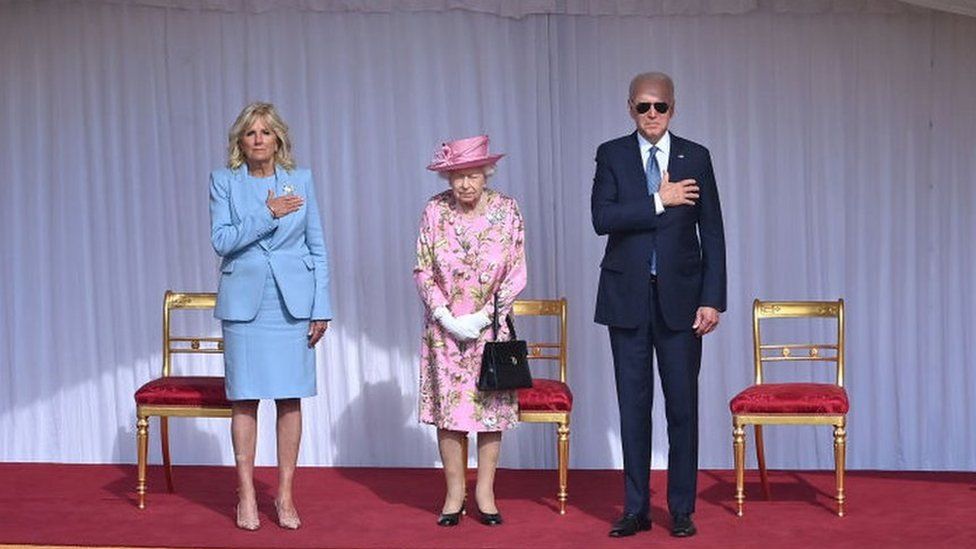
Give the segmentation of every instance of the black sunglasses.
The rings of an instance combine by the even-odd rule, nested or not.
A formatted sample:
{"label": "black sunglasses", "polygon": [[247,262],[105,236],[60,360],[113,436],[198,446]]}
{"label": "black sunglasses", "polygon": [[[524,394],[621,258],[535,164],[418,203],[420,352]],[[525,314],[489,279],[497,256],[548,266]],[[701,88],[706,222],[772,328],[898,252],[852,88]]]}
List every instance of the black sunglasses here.
{"label": "black sunglasses", "polygon": [[650,110],[652,106],[657,112],[661,114],[665,114],[669,109],[669,104],[665,102],[643,102],[637,103],[634,106],[635,111],[640,114],[645,114]]}

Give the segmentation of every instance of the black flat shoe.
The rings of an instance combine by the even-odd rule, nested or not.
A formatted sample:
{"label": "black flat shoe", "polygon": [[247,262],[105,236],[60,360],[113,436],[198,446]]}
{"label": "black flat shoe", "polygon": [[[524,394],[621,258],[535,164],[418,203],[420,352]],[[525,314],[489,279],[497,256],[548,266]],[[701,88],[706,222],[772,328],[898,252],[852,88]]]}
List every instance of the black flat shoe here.
{"label": "black flat shoe", "polygon": [[503,520],[499,512],[493,513],[491,514],[483,512],[479,507],[479,519],[482,524],[489,526],[495,526],[503,524]]}
{"label": "black flat shoe", "polygon": [[671,531],[671,535],[674,537],[689,537],[696,534],[697,530],[689,514],[680,514],[673,517],[673,523]]}
{"label": "black flat shoe", "polygon": [[458,525],[461,517],[464,512],[464,505],[455,513],[441,513],[438,518],[437,523],[439,526],[448,527],[453,527]]}
{"label": "black flat shoe", "polygon": [[649,518],[645,516],[640,516],[628,513],[623,516],[613,524],[609,534],[610,537],[625,537],[632,536],[641,531],[645,531],[651,529],[651,523]]}

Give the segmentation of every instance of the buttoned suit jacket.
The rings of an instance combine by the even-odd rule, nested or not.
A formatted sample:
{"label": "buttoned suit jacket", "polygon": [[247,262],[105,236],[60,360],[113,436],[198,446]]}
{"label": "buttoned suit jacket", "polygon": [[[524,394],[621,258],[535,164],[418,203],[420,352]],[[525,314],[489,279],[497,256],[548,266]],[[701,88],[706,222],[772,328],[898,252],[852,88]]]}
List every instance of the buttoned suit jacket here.
{"label": "buttoned suit jacket", "polygon": [[606,142],[599,146],[596,157],[597,164],[591,198],[592,223],[597,234],[609,236],[602,261],[596,305],[595,322],[609,326],[632,328],[649,321],[648,296],[649,258],[656,251],[657,294],[665,324],[672,330],[691,329],[698,306],[709,306],[723,312],[726,307],[726,260],[723,223],[719,198],[709,152],[705,147],[672,134],[668,169],[670,182],[690,178],[697,180],[701,195],[694,206],[670,206],[660,215],[656,214],[653,200],[649,195],[636,131],[629,135]]}
{"label": "buttoned suit jacket", "polygon": [[315,187],[310,171],[306,169],[286,170],[280,166],[275,167],[276,181],[275,196],[291,193],[304,198],[304,204],[296,211],[275,220],[265,203],[244,199],[251,194],[245,192],[247,166],[234,169],[219,169],[212,172],[210,178],[211,241],[214,249],[221,258],[219,284],[214,316],[223,320],[250,321],[257,315],[269,269],[277,284],[288,311],[293,317],[303,319],[328,320],[332,318],[328,256],[315,194]]}

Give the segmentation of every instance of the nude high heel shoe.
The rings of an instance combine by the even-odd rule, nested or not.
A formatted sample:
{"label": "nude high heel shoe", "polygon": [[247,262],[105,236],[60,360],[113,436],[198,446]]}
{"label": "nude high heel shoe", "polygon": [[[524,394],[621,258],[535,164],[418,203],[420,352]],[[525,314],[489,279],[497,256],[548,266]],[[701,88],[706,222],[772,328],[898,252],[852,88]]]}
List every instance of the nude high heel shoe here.
{"label": "nude high heel shoe", "polygon": [[283,513],[280,502],[275,499],[275,505],[279,526],[286,529],[297,530],[301,525],[301,521],[296,511],[289,513]]}
{"label": "nude high heel shoe", "polygon": [[250,531],[254,531],[260,528],[260,522],[258,518],[255,518],[250,520],[246,520],[242,517],[240,504],[239,502],[235,508],[236,520],[236,526],[241,529]]}

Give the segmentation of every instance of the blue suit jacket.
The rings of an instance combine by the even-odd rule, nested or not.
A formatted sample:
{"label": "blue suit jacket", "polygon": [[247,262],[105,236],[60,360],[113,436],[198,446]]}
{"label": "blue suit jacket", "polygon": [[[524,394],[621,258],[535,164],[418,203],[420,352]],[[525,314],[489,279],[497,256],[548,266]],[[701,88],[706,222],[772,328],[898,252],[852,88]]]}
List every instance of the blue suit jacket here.
{"label": "blue suit jacket", "polygon": [[263,288],[270,268],[291,316],[322,320],[332,319],[329,284],[328,258],[315,193],[315,187],[309,170],[299,169],[289,172],[279,166],[275,168],[277,180],[276,196],[286,194],[286,188],[306,200],[299,210],[275,220],[265,204],[244,201],[243,187],[247,170],[246,165],[236,169],[219,169],[212,172],[210,178],[211,241],[216,253],[222,257],[219,287],[214,315],[223,320],[248,321],[256,316],[263,294]]}
{"label": "blue suit jacket", "polygon": [[726,309],[726,260],[723,223],[718,193],[709,153],[705,147],[671,134],[672,141],[668,169],[671,182],[693,177],[700,187],[700,197],[694,206],[667,207],[660,216],[655,213],[653,200],[648,194],[645,174],[636,133],[603,143],[598,149],[591,201],[592,221],[597,234],[609,236],[602,262],[595,317],[596,323],[627,328],[635,327],[648,321],[647,299],[651,252],[655,250],[659,302],[665,322],[673,330],[691,330],[697,307],[710,306],[722,311]]}

